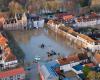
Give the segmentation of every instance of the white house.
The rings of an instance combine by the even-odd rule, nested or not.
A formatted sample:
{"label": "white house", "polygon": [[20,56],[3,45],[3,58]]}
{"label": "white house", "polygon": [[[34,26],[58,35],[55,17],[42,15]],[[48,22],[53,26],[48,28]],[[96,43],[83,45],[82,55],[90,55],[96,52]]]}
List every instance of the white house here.
{"label": "white house", "polygon": [[[55,24],[51,19],[49,22],[48,20],[48,24],[47,22],[49,28],[54,31],[58,33],[59,34],[61,34],[66,35],[66,39],[67,38],[74,41],[74,42],[79,43],[81,44],[83,48],[87,48],[93,52],[97,51],[95,50],[100,50],[100,44],[95,45],[97,44],[95,44],[96,41],[86,35],[78,33],[77,34],[74,30],[70,32],[67,31],[66,33],[64,30],[59,29],[59,27],[62,27],[68,28],[63,25],[61,26],[59,24]],[[72,35],[72,33],[77,35],[76,36]],[[80,25],[82,25],[81,23]],[[69,30],[71,30],[70,28]]]}
{"label": "white house", "polygon": [[25,80],[25,77],[26,73],[24,69],[25,68],[20,67],[18,68],[16,68],[11,70],[0,72],[0,80]]}
{"label": "white house", "polygon": [[27,24],[27,17],[25,13],[23,13],[21,19],[22,20],[18,20],[18,19],[15,14],[15,18],[7,19],[5,19],[5,23],[3,25],[3,29],[11,30],[24,29],[25,26],[26,28]]}

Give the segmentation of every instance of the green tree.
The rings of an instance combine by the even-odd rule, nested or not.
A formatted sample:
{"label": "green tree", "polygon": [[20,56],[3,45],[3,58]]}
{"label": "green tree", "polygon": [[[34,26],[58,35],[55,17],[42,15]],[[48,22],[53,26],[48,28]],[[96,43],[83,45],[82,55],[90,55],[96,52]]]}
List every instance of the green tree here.
{"label": "green tree", "polygon": [[100,80],[100,72],[96,72],[95,79],[96,80]]}
{"label": "green tree", "polygon": [[88,74],[91,70],[90,67],[86,66],[83,67],[83,72],[85,76],[86,78]]}
{"label": "green tree", "polygon": [[95,80],[96,72],[94,71],[90,71],[87,76],[87,78],[91,80]]}

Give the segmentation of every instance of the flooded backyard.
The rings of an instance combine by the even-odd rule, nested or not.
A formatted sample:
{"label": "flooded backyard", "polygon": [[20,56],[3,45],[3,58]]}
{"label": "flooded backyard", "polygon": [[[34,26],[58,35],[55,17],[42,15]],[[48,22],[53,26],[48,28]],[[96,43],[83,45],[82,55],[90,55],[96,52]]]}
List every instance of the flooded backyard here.
{"label": "flooded backyard", "polygon": [[[48,51],[53,50],[57,53],[59,53],[63,56],[67,55],[65,56],[67,56],[71,54],[72,53],[76,52],[77,50],[71,47],[69,42],[60,36],[59,36],[50,30],[46,29],[37,29],[39,30],[24,31],[13,31],[11,32],[13,35],[15,39],[25,54],[25,62],[32,62],[35,56],[40,56],[41,60],[43,60],[43,61],[48,59],[47,54]],[[40,80],[38,77],[38,75],[37,64],[32,64],[31,67],[32,69],[30,71],[31,76],[31,80]],[[40,46],[42,43],[46,45],[45,46],[43,50]]]}

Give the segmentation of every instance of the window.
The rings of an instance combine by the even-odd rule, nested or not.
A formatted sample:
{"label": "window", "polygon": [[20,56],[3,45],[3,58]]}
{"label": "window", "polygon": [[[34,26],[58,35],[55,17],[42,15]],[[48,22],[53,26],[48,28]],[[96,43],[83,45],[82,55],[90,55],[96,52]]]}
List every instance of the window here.
{"label": "window", "polygon": [[17,78],[20,78],[20,75],[17,75]]}
{"label": "window", "polygon": [[3,79],[6,80],[8,80],[8,78]]}
{"label": "window", "polygon": [[17,80],[20,80],[20,78],[17,78]]}
{"label": "window", "polygon": [[13,80],[13,76],[10,76],[10,80]]}
{"label": "window", "polygon": [[0,64],[0,68],[3,67],[3,64]]}

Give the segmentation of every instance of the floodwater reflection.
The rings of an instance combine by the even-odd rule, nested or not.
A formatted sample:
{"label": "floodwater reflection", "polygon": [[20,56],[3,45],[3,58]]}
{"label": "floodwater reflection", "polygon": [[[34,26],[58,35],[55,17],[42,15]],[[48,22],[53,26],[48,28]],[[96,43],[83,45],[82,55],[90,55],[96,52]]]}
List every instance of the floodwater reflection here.
{"label": "floodwater reflection", "polygon": [[[33,58],[33,57],[38,55],[39,56],[43,59],[46,59],[47,55],[46,52],[51,51],[49,50],[54,50],[55,52],[60,53],[63,55],[68,55],[74,52],[76,50],[74,49],[69,46],[68,45],[69,42],[60,36],[59,36],[50,30],[46,29],[38,29],[40,30],[25,31],[13,31],[12,33],[15,39],[18,43],[20,47],[21,47],[24,52],[26,56],[25,60],[27,61],[31,61]],[[46,48],[45,49],[41,49],[40,46],[42,43],[46,45]]]}

